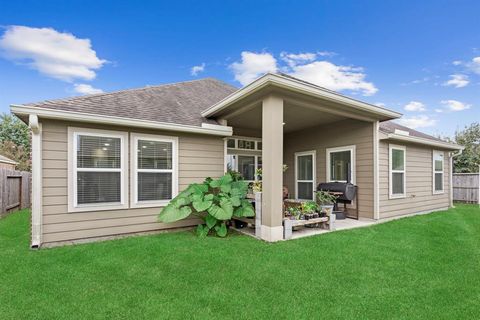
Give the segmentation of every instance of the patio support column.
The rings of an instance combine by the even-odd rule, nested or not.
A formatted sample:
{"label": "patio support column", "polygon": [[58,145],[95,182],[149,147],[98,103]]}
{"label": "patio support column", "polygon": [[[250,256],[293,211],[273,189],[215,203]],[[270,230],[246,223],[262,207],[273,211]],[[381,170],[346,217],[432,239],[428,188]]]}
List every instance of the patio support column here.
{"label": "patio support column", "polygon": [[262,106],[262,160],[263,164],[262,175],[262,216],[261,239],[272,242],[278,241],[283,239],[283,227],[282,225],[283,211],[283,118],[284,110],[283,99],[273,95],[271,95],[263,99]]}

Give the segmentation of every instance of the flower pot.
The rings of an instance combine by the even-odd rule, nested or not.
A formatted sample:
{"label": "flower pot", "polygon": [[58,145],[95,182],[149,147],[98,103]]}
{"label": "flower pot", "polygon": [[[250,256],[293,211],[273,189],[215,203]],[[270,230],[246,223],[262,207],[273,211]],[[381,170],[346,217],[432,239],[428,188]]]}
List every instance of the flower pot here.
{"label": "flower pot", "polygon": [[332,204],[328,204],[330,205],[320,205],[321,211],[326,213],[327,217],[328,216],[333,212],[334,205]]}

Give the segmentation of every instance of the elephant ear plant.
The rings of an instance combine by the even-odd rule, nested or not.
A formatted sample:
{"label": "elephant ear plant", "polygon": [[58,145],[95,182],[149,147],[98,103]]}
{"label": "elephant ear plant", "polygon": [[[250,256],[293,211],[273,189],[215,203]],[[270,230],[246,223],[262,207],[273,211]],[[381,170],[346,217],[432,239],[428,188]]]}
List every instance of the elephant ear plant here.
{"label": "elephant ear plant", "polygon": [[222,177],[218,179],[207,178],[202,184],[192,184],[169,203],[160,213],[159,220],[166,223],[172,222],[184,219],[192,214],[197,216],[203,220],[203,224],[198,225],[196,233],[200,236],[206,236],[214,231],[219,236],[224,238],[227,234],[227,230],[226,221],[230,220],[233,216],[240,217],[250,217],[254,216],[255,212],[251,203],[245,199],[248,187],[247,182],[234,178],[229,172]]}

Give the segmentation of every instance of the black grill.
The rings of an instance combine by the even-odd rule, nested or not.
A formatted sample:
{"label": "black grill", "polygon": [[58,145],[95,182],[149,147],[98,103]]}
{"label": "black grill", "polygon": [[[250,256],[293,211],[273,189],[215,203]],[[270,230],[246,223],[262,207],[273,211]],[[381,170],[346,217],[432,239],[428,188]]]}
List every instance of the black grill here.
{"label": "black grill", "polygon": [[351,183],[337,182],[331,182],[327,183],[320,183],[317,187],[317,191],[337,192],[341,192],[343,194],[337,198],[338,203],[339,202],[345,202],[349,203],[354,199],[356,195],[357,187]]}

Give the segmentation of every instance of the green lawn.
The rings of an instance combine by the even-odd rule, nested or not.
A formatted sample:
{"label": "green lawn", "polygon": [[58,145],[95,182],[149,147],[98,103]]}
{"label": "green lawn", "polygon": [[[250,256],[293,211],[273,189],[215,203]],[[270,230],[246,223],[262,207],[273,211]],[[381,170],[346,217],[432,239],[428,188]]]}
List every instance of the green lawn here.
{"label": "green lawn", "polygon": [[0,319],[136,319],[140,318],[257,319],[313,318],[406,319],[480,319],[480,208],[463,205],[453,210],[398,220],[380,225],[273,244],[265,243],[246,236],[234,235],[224,239],[217,238],[199,239],[190,232],[181,232],[34,251],[29,249],[29,213],[25,211],[13,214],[0,221]]}

